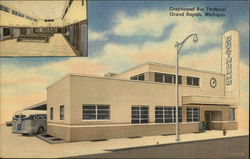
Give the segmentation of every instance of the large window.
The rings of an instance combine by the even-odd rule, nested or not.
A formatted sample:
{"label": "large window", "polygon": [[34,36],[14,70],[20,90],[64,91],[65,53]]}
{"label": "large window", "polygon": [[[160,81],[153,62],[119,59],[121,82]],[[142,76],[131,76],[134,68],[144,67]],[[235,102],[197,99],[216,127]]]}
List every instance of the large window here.
{"label": "large window", "polygon": [[187,121],[190,122],[194,122],[199,121],[199,108],[193,107],[189,107],[191,108],[187,108]]}
{"label": "large window", "polygon": [[110,118],[110,106],[108,105],[83,105],[82,109],[83,113],[83,117],[81,118],[84,120],[109,120]]}
{"label": "large window", "polygon": [[60,106],[60,120],[64,120],[64,106]]}
{"label": "large window", "polygon": [[[172,83],[174,84],[176,80],[175,81],[176,76],[173,74],[156,73],[155,74],[155,82],[171,83]],[[181,84],[182,84],[182,77],[180,74],[178,77],[178,83]]]}
{"label": "large window", "polygon": [[140,74],[135,76],[130,77],[131,80],[140,80],[144,81],[144,74]]}
{"label": "large window", "polygon": [[235,109],[233,108],[229,108],[229,113],[230,121],[235,121]]}
{"label": "large window", "polygon": [[187,76],[187,85],[190,85],[199,86],[199,78],[195,77],[191,77]]}
{"label": "large window", "polygon": [[51,107],[50,110],[50,120],[53,120],[53,107]]}
{"label": "large window", "polygon": [[[159,106],[155,107],[155,122],[158,123],[172,123],[176,121],[175,113],[176,111],[176,107],[168,107]],[[181,122],[182,122],[182,115],[181,108],[178,108],[178,121]]]}
{"label": "large window", "polygon": [[149,110],[147,106],[132,106],[131,109],[131,120],[132,118],[131,122],[134,124],[147,123],[149,122]]}

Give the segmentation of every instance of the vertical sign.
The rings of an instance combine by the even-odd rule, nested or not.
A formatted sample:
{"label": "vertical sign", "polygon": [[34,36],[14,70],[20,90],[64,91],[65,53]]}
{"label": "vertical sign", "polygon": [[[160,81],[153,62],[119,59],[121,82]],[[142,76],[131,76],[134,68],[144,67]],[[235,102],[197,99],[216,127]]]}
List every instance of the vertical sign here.
{"label": "vertical sign", "polygon": [[239,32],[236,30],[229,30],[223,34],[222,41],[222,73],[225,74],[225,96],[233,98],[239,99],[239,84],[240,60],[239,38]]}

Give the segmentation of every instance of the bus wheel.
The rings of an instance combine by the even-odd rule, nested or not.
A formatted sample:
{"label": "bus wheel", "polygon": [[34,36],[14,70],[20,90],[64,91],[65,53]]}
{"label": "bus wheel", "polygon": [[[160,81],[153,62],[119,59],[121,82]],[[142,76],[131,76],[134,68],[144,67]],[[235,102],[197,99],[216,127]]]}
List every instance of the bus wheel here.
{"label": "bus wheel", "polygon": [[39,127],[37,132],[38,134],[42,134],[44,132],[44,128],[43,127]]}

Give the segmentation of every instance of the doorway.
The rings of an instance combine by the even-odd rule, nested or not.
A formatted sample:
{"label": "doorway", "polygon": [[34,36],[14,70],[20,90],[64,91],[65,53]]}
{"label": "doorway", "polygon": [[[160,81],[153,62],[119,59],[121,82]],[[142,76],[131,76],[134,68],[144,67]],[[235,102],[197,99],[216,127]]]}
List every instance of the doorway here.
{"label": "doorway", "polygon": [[212,128],[212,112],[210,111],[205,111],[205,120],[206,126],[206,130],[211,130]]}

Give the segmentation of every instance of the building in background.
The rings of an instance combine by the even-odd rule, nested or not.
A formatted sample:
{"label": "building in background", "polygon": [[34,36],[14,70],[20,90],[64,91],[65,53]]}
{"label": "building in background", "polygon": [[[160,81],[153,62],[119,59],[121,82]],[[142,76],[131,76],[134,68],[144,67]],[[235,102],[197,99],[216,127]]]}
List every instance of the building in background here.
{"label": "building in background", "polygon": [[[175,134],[175,98],[176,94],[175,85],[175,66],[149,62],[127,70],[119,74],[109,73],[102,77],[70,74],[50,85],[47,89],[48,127],[48,134],[69,141],[94,140],[123,137],[127,137],[168,134]],[[235,31],[231,31],[224,34],[223,38],[230,32],[231,45],[227,40],[223,42],[223,49],[227,48],[231,52],[230,59],[224,58],[224,54],[229,52],[222,51],[222,54],[223,68],[227,70],[219,73],[188,68],[180,67],[180,74],[178,79],[180,92],[180,96],[179,101],[180,105],[178,113],[180,133],[184,133],[199,132],[200,121],[206,122],[206,130],[220,130],[225,129],[230,130],[237,129],[237,109],[239,102],[237,96],[232,94],[239,92],[238,80],[238,67],[232,69],[231,75],[232,75],[230,86],[234,87],[233,93],[227,95],[229,75],[228,69],[233,67],[238,65],[239,51],[237,51],[239,46],[239,34]],[[228,60],[232,62],[232,67],[229,64]]]}
{"label": "building in background", "polygon": [[[64,54],[60,54],[60,56],[88,56],[87,49],[87,1],[85,0],[54,1],[53,2],[47,1],[9,1],[5,0],[0,2],[0,12],[1,16],[0,21],[0,41],[5,41],[0,43],[3,48],[0,55],[3,56],[23,56],[45,56],[38,53],[48,48],[48,52],[52,52],[49,54],[45,54],[48,56],[57,56],[57,52],[63,51],[68,49],[72,50],[73,54],[66,53]],[[17,53],[22,51],[23,47],[15,48],[19,45],[23,45],[17,41],[32,41],[32,42],[41,40],[42,33],[56,33],[57,36],[49,37],[51,38],[45,42],[53,43],[50,45],[41,46],[37,46],[41,49],[30,55],[28,50],[24,50],[23,52],[28,52],[25,54]],[[66,40],[68,44],[67,46],[60,42],[60,40]],[[38,47],[34,46],[33,52]],[[58,34],[62,34],[63,36],[59,36]],[[15,38],[19,38],[16,42]],[[17,49],[14,55],[15,50],[10,49]],[[12,44],[12,47],[7,47]],[[68,47],[67,49],[63,47]]]}

